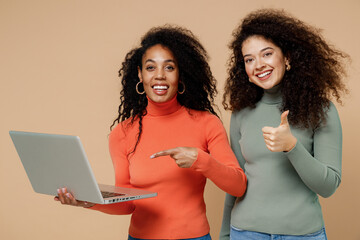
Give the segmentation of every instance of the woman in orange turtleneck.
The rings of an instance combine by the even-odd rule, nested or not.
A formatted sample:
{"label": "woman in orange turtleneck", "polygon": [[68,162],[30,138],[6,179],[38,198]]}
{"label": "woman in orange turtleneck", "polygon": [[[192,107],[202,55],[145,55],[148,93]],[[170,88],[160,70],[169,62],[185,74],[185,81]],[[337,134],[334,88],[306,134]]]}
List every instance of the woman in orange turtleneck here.
{"label": "woman in orange turtleneck", "polygon": [[132,214],[128,240],[139,239],[196,239],[211,240],[203,195],[206,179],[210,179],[219,187],[233,196],[242,196],[246,188],[246,177],[229,145],[226,133],[212,106],[216,91],[215,82],[207,62],[207,54],[203,47],[190,31],[179,27],[165,26],[151,29],[142,39],[141,46],[130,51],[126,56],[119,73],[122,78],[121,102],[119,108],[119,117],[113,122],[118,124],[110,133],[109,146],[115,171],[116,185],[123,187],[134,187],[159,193],[157,197],[108,205],[96,205],[92,203],[77,201],[70,193],[59,191],[59,196],[55,199],[65,204],[81,206],[111,214]]}

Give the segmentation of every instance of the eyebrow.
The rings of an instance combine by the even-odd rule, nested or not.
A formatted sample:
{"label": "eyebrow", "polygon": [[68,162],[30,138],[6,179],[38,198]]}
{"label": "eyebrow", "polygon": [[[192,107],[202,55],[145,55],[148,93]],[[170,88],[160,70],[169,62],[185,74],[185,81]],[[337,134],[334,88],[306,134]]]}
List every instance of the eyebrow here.
{"label": "eyebrow", "polygon": [[[271,47],[267,47],[262,49],[261,48],[260,52],[263,52],[269,49],[273,49],[271,50],[275,49]],[[243,56],[244,58],[248,56],[251,56],[251,54],[247,54]]]}
{"label": "eyebrow", "polygon": [[[166,63],[171,62],[175,64],[175,61],[171,59],[168,59],[164,61]],[[147,59],[145,62],[145,63],[150,62],[156,63],[155,62],[155,60],[151,59]]]}

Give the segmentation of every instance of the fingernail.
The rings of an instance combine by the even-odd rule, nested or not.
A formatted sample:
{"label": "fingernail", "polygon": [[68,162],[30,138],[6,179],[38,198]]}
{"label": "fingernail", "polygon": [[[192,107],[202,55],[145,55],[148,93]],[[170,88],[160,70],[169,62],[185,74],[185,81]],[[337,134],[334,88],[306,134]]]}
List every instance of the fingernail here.
{"label": "fingernail", "polygon": [[62,188],[62,192],[65,193],[66,192],[66,188]]}
{"label": "fingernail", "polygon": [[57,192],[60,193],[60,189],[57,189]]}
{"label": "fingernail", "polygon": [[151,159],[155,158],[155,154],[154,154],[150,156],[150,160]]}
{"label": "fingernail", "polygon": [[70,193],[68,193],[65,195],[69,198],[71,198],[71,197]]}

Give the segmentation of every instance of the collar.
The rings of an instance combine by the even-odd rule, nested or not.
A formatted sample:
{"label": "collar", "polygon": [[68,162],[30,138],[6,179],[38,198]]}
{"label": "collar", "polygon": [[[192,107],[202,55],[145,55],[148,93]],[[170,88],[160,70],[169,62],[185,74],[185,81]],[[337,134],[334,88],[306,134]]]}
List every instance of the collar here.
{"label": "collar", "polygon": [[175,97],[167,102],[159,103],[153,101],[149,98],[147,96],[148,102],[148,104],[146,109],[148,114],[152,116],[162,116],[171,114],[177,111],[182,107],[178,101],[177,100],[177,95],[175,95]]}
{"label": "collar", "polygon": [[282,96],[281,91],[282,87],[281,84],[279,84],[270,89],[264,90],[264,94],[261,100],[261,102],[263,102],[269,104],[277,104],[282,102]]}

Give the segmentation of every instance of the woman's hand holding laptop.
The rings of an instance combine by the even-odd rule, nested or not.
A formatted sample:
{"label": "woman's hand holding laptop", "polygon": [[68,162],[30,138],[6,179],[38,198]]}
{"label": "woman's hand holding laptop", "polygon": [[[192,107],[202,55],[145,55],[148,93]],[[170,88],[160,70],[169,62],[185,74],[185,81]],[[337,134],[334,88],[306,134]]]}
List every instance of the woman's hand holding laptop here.
{"label": "woman's hand holding laptop", "polygon": [[57,189],[58,195],[59,196],[54,197],[55,202],[56,201],[60,201],[62,205],[63,204],[75,206],[89,208],[87,207],[91,207],[95,205],[95,203],[94,203],[83,201],[76,200],[73,195],[69,192],[68,193],[67,188],[60,188],[62,189]]}

